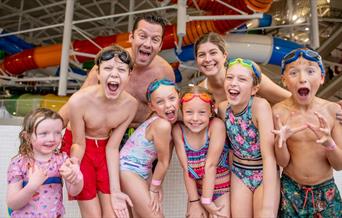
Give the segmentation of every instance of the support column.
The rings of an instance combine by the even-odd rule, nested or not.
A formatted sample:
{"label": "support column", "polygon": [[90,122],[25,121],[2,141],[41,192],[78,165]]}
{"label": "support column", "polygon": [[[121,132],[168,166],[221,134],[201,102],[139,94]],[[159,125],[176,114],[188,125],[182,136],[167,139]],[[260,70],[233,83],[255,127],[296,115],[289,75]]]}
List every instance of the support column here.
{"label": "support column", "polygon": [[66,2],[66,6],[65,17],[64,26],[63,39],[61,56],[60,73],[60,77],[58,89],[58,95],[60,96],[64,96],[66,95],[67,85],[67,80],[69,64],[69,50],[71,41],[72,25],[74,9],[74,6],[75,0],[67,0]]}
{"label": "support column", "polygon": [[315,49],[319,48],[320,44],[319,35],[319,26],[318,21],[317,4],[317,0],[310,0],[311,21],[311,46],[314,50]]}

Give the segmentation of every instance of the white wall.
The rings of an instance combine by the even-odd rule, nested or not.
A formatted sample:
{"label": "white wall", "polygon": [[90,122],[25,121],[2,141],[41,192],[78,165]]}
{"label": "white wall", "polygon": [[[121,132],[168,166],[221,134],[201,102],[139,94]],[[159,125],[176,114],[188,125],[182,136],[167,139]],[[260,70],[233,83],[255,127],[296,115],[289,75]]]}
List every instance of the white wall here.
{"label": "white wall", "polygon": [[[185,213],[186,203],[186,193],[183,181],[182,172],[177,159],[176,155],[174,153],[172,160],[171,166],[167,174],[166,179],[164,185],[164,209],[166,217],[175,218],[183,218]],[[6,199],[5,201],[6,196],[7,176],[7,169],[10,158],[17,154],[19,142],[18,134],[20,130],[19,126],[2,125],[4,126],[0,126],[0,188],[0,197],[0,217],[7,217],[3,214],[7,214]],[[64,200],[65,204],[66,212],[65,218],[73,218],[80,217],[78,207],[76,201],[70,201]],[[336,182],[340,190],[342,190],[342,171],[338,172],[335,172],[335,176]],[[65,200],[67,195],[65,194]]]}

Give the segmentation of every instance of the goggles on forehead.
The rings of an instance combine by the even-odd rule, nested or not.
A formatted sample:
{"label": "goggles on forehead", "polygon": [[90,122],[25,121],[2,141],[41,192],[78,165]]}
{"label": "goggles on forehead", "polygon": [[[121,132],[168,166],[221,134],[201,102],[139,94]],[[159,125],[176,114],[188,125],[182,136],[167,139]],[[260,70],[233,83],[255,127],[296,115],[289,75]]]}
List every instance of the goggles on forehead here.
{"label": "goggles on forehead", "polygon": [[103,52],[97,60],[96,64],[98,65],[103,61],[107,61],[115,57],[116,56],[124,63],[128,65],[130,65],[131,60],[130,56],[129,56],[127,51],[121,50],[112,50],[114,49]]}
{"label": "goggles on forehead", "polygon": [[282,74],[284,73],[286,65],[291,63],[295,61],[300,57],[302,57],[306,59],[307,60],[317,62],[321,70],[322,75],[323,74],[325,73],[324,68],[322,63],[322,59],[318,52],[312,50],[299,48],[299,49],[294,50],[285,55],[282,60],[281,65],[282,72],[280,73]]}
{"label": "goggles on forehead", "polygon": [[203,101],[203,102],[208,103],[211,105],[213,105],[213,100],[211,96],[205,93],[199,93],[201,94],[195,93],[197,94],[193,93],[187,93],[181,98],[180,103],[183,104],[184,102],[188,102],[192,100],[193,98],[198,97]]}
{"label": "goggles on forehead", "polygon": [[167,79],[159,79],[161,80],[156,80],[150,83],[147,89],[146,94],[146,99],[147,99],[149,103],[151,99],[151,94],[162,85],[171,86],[177,87],[176,86],[175,82],[172,81]]}
{"label": "goggles on forehead", "polygon": [[245,67],[251,69],[257,78],[260,78],[261,74],[260,72],[255,66],[251,60],[239,58],[232,58],[234,59],[229,59],[228,64],[228,68],[236,64],[240,64]]}

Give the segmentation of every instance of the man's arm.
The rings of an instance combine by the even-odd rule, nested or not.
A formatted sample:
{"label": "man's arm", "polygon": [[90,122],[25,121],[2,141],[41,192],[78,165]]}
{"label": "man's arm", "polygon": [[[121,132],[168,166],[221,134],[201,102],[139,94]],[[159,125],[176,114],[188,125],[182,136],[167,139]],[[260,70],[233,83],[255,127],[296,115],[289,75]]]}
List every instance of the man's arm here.
{"label": "man's arm", "polygon": [[270,103],[272,105],[281,101],[291,96],[291,93],[288,91],[282,88],[274,82],[264,74],[262,74],[262,80],[261,78],[260,88],[258,92],[258,95],[268,100]]}

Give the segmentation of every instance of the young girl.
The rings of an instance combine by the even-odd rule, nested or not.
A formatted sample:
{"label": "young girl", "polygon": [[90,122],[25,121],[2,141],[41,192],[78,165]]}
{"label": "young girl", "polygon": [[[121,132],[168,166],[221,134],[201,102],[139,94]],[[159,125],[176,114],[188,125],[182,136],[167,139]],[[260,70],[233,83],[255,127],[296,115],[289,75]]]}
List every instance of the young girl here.
{"label": "young girl", "polygon": [[12,209],[11,217],[62,217],[64,213],[64,208],[62,202],[62,176],[66,181],[67,189],[71,196],[77,195],[81,190],[83,186],[83,178],[78,165],[73,163],[74,161],[67,159],[67,154],[55,152],[60,143],[62,138],[61,133],[63,126],[63,120],[57,113],[51,110],[43,108],[35,109],[25,117],[23,124],[23,128],[19,135],[21,142],[19,149],[19,154],[11,160],[8,170],[8,180],[7,203],[8,207]]}
{"label": "young girl", "polygon": [[181,95],[180,99],[183,117],[183,122],[175,125],[172,132],[177,154],[183,169],[183,174],[188,195],[187,216],[196,218],[201,217],[207,217],[207,213],[213,216],[224,217],[230,217],[229,200],[229,195],[230,179],[228,165],[228,147],[225,143],[225,129],[224,122],[217,118],[213,117],[214,102],[213,97],[206,89],[198,86],[193,86],[186,89]]}
{"label": "young girl", "polygon": [[279,178],[276,165],[274,151],[274,137],[271,131],[273,128],[273,122],[270,104],[265,99],[254,97],[259,88],[261,78],[261,74],[257,65],[253,61],[237,58],[229,61],[225,81],[225,91],[229,102],[222,102],[219,107],[219,112],[222,119],[225,119],[227,134],[230,140],[232,149],[233,157],[231,184],[231,209],[233,217],[276,217],[279,200]]}
{"label": "young girl", "polygon": [[[149,119],[139,126],[125,144],[120,152],[120,177],[123,191],[131,197],[134,207],[134,211],[138,217],[144,217],[148,218],[155,217],[163,217],[161,206],[162,200],[162,190],[161,185],[169,165],[172,150],[170,145],[171,139],[171,130],[172,124],[176,122],[178,109],[178,94],[175,83],[166,79],[153,81],[149,86],[146,93],[146,97],[150,108],[154,112]],[[158,162],[154,171],[153,176],[151,171],[153,161],[158,157]]]}
{"label": "young girl", "polygon": [[[213,32],[208,33],[203,35],[196,41],[194,46],[195,54],[195,58],[199,71],[205,75],[205,80],[198,85],[206,88],[213,93],[214,98],[217,104],[223,101],[227,100],[226,97],[224,88],[225,74],[225,69],[224,65],[226,61],[228,54],[225,41],[222,36],[218,34]],[[273,82],[266,76],[263,76],[258,94],[265,97],[269,102],[276,103],[290,96],[290,93]]]}

